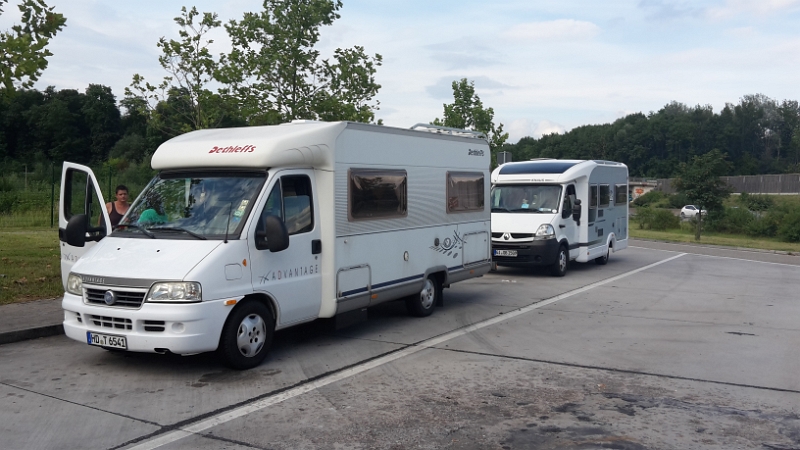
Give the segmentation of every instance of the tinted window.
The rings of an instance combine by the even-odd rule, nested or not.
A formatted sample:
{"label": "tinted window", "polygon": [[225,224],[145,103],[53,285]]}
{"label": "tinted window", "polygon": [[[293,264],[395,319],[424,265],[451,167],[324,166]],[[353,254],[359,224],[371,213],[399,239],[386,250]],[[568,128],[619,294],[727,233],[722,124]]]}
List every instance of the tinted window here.
{"label": "tinted window", "polygon": [[623,184],[616,184],[615,187],[615,199],[614,203],[618,205],[623,205],[628,202],[628,197],[627,186]]}
{"label": "tinted window", "polygon": [[599,205],[601,208],[609,206],[610,200],[610,192],[609,185],[599,185]]}
{"label": "tinted window", "polygon": [[405,170],[359,169],[351,169],[349,173],[349,220],[366,220],[405,217],[407,213],[407,174]]}
{"label": "tinted window", "polygon": [[474,211],[484,209],[484,176],[482,173],[456,172],[448,172],[447,177],[447,213]]}

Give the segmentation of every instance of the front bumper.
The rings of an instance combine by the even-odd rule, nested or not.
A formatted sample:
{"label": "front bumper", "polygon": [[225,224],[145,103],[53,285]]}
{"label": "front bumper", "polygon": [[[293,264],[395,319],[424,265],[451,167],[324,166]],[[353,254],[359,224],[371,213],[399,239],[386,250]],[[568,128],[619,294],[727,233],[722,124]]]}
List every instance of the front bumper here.
{"label": "front bumper", "polygon": [[138,309],[100,306],[85,304],[82,297],[65,292],[62,304],[64,311],[64,331],[68,338],[87,343],[87,331],[126,337],[129,351],[162,353],[166,351],[178,354],[188,354],[212,351],[217,348],[224,323],[232,307],[224,305],[222,300],[183,304],[167,304],[145,303]]}
{"label": "front bumper", "polygon": [[[544,240],[537,240],[520,243],[514,243],[492,240],[492,253],[493,261],[499,265],[508,266],[548,266],[553,264],[558,260],[559,242],[555,239],[548,239]],[[517,252],[517,257],[503,256],[496,256],[496,250],[512,250]]]}

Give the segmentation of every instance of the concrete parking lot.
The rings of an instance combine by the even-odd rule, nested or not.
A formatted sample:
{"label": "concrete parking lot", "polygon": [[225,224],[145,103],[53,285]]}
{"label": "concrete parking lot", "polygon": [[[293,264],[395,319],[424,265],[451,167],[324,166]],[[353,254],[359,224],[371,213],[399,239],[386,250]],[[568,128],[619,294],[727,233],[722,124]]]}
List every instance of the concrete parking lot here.
{"label": "concrete parking lot", "polygon": [[552,278],[543,272],[505,268],[445,290],[445,306],[423,320],[408,316],[401,302],[370,309],[369,321],[335,332],[317,322],[278,333],[270,356],[262,366],[242,373],[225,369],[210,354],[185,357],[107,352],[56,336],[0,346],[0,432],[3,448],[270,449],[344,448],[349,449],[535,449],[566,448],[667,449],[800,448],[800,257],[773,253],[635,241],[629,249],[613,254],[608,266],[573,264],[565,279]]}

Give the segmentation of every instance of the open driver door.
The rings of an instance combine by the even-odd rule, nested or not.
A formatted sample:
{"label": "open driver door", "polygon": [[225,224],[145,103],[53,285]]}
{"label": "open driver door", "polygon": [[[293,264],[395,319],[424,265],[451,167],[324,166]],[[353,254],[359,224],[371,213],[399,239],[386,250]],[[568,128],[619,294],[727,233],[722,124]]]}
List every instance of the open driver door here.
{"label": "open driver door", "polygon": [[59,204],[59,234],[61,262],[62,283],[66,290],[67,278],[75,262],[100,240],[111,232],[111,223],[99,185],[96,178],[91,169],[85,166],[64,161],[62,169],[61,186]]}

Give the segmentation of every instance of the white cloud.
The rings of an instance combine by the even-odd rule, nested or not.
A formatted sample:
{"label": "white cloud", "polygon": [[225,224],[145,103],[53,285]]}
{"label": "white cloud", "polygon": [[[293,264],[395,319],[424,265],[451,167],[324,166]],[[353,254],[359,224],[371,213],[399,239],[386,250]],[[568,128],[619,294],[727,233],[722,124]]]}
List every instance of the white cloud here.
{"label": "white cloud", "polygon": [[590,22],[570,19],[562,19],[552,21],[524,23],[515,25],[505,33],[505,36],[515,40],[534,41],[559,40],[588,40],[599,34],[600,28],[596,25]]}
{"label": "white cloud", "polygon": [[538,139],[544,135],[556,133],[559,134],[563,133],[567,130],[563,125],[547,120],[543,120],[539,122],[534,122],[528,119],[520,119],[512,120],[509,125],[504,130],[509,133],[508,143],[515,143],[524,137],[533,137]]}
{"label": "white cloud", "polygon": [[788,10],[800,8],[800,0],[726,0],[724,6],[707,9],[709,16],[714,19],[726,19],[743,14],[754,14],[764,16],[786,11]]}

